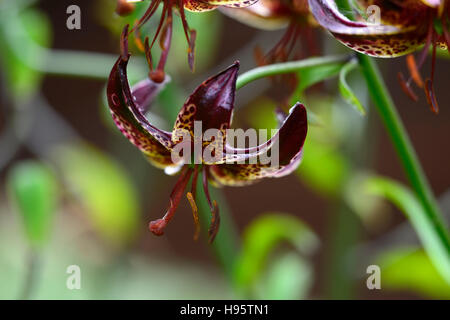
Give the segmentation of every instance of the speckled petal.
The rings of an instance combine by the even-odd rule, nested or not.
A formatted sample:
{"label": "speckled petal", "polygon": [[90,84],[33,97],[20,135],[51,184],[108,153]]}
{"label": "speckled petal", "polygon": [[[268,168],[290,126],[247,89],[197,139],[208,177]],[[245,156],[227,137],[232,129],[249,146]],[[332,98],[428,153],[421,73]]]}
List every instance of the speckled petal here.
{"label": "speckled petal", "polygon": [[[338,11],[333,1],[327,0],[309,0],[309,4],[312,12],[317,21],[325,28],[329,30],[335,37],[345,45],[354,50],[371,56],[380,57],[394,57],[404,55],[414,51],[423,44],[426,38],[427,30],[427,24],[422,23],[418,25],[398,26],[383,24],[376,25],[363,22],[357,22],[349,20]],[[419,19],[415,22],[424,22]]]}
{"label": "speckled petal", "polygon": [[183,5],[186,10],[193,12],[202,12],[214,10],[218,6],[210,4],[209,3],[205,1],[193,0],[183,0]]}
{"label": "speckled petal", "polygon": [[224,6],[219,8],[220,11],[226,15],[240,22],[256,28],[267,30],[275,30],[287,27],[287,26],[291,20],[291,15],[286,12],[278,12],[271,9],[270,4],[271,0],[261,0],[249,7],[238,10]]}
{"label": "speckled petal", "polygon": [[234,8],[244,8],[249,7],[253,5],[259,1],[260,0],[206,0],[210,3],[218,5],[223,5],[227,7]]}
{"label": "speckled petal", "polygon": [[151,101],[163,85],[155,83],[149,80],[145,80],[136,85],[135,89],[136,95],[130,90],[126,70],[128,62],[128,58],[119,57],[111,71],[108,82],[107,91],[108,102],[114,122],[125,137],[142,151],[152,164],[162,168],[176,165],[172,163],[170,150],[172,147],[171,134],[155,127],[149,123],[144,114],[150,104]]}
{"label": "speckled petal", "polygon": [[206,80],[198,87],[194,91],[189,97],[178,114],[172,135],[172,140],[175,144],[181,141],[185,130],[189,131],[194,138],[194,121],[201,121],[202,129],[202,133],[208,129],[220,129],[225,137],[225,130],[230,127],[231,120],[234,104],[237,76],[239,68],[239,61],[235,63],[220,73]]}
{"label": "speckled petal", "polygon": [[[249,160],[262,154],[266,154],[271,151],[273,145],[277,141],[279,150],[279,166],[272,166],[269,164],[262,164],[258,162],[251,164],[228,163],[209,166],[210,175],[213,181],[220,185],[238,186],[247,185],[266,177],[279,177],[287,175],[297,168],[301,161],[303,145],[307,135],[307,114],[304,105],[297,103],[291,110],[278,131],[269,141],[258,147],[258,152],[255,151],[256,148],[248,149],[242,152],[242,148],[238,159],[244,157]],[[231,155],[231,148],[227,148],[227,153],[229,151]]]}

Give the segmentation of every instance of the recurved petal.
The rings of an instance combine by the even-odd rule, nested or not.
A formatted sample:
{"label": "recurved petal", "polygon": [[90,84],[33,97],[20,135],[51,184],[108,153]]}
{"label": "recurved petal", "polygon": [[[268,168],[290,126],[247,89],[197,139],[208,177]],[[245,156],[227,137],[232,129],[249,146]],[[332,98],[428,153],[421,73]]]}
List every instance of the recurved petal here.
{"label": "recurved petal", "polygon": [[261,0],[251,6],[238,10],[225,6],[218,9],[226,15],[239,21],[240,22],[256,28],[267,30],[275,30],[283,28],[287,26],[291,20],[291,15],[284,11],[273,10],[270,5],[271,1],[269,0]]}
{"label": "recurved petal", "polygon": [[[256,148],[246,149],[234,149],[227,146],[227,154],[228,160],[226,163],[213,165],[209,167],[211,178],[217,183],[222,185],[237,186],[250,184],[266,177],[279,177],[287,175],[297,168],[301,161],[304,142],[306,138],[308,129],[306,109],[302,103],[297,103],[290,112],[275,135],[265,143]],[[272,162],[267,162],[268,158],[272,160],[277,159],[277,164]],[[246,163],[240,163],[245,159]],[[231,163],[232,158],[235,162]]]}
{"label": "recurved petal", "polygon": [[429,8],[420,0],[359,0],[360,8],[366,13],[368,17],[379,18],[385,25],[402,26],[417,25],[426,21],[426,17],[429,13]]}
{"label": "recurved petal", "polygon": [[397,26],[380,23],[381,24],[373,24],[362,22],[351,21],[339,12],[336,7],[334,1],[328,0],[309,0],[310,10],[320,25],[328,30],[340,41],[345,45],[354,50],[371,56],[380,57],[394,57],[404,55],[412,52],[422,45],[426,39],[427,29],[427,24],[416,20],[417,25]]}
{"label": "recurved petal", "polygon": [[165,75],[165,79],[161,83],[157,83],[148,78],[142,80],[133,86],[131,89],[132,94],[134,98],[134,104],[142,114],[145,114],[150,108],[153,101],[159,93],[165,86],[170,81],[170,77],[167,75]]}
{"label": "recurved petal", "polygon": [[187,1],[200,2],[210,5],[219,6],[228,6],[237,8],[241,8],[250,6],[258,1],[259,0],[189,0]]}
{"label": "recurved petal", "polygon": [[197,87],[184,104],[177,117],[172,135],[172,139],[174,143],[180,142],[183,136],[183,132],[189,131],[194,138],[194,122],[196,121],[201,125],[202,133],[209,129],[217,129],[224,133],[226,129],[230,127],[231,119],[234,106],[236,83],[239,67],[239,63],[237,61],[225,70],[203,82],[200,86]]}
{"label": "recurved petal", "polygon": [[108,102],[114,122],[122,133],[127,138],[144,153],[151,163],[158,167],[162,167],[173,166],[170,149],[172,148],[171,134],[157,128],[150,124],[144,114],[150,104],[151,101],[163,85],[155,83],[149,80],[141,81],[135,88],[135,93],[130,89],[127,77],[127,71],[128,57],[119,57],[111,71],[108,82],[107,89]]}

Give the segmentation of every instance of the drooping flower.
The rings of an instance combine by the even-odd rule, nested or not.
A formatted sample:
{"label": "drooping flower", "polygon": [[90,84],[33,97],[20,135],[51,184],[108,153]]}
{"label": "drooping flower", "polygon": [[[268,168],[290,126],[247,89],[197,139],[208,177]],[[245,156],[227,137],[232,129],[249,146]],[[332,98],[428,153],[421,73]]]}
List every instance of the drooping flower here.
{"label": "drooping flower", "polygon": [[[162,235],[166,226],[173,216],[188,184],[192,176],[192,190],[186,194],[191,205],[197,230],[195,234],[198,235],[198,218],[195,193],[198,175],[202,170],[203,188],[213,216],[208,233],[212,242],[218,230],[220,219],[217,203],[211,200],[208,188],[209,181],[218,185],[239,186],[255,182],[266,177],[280,177],[290,173],[300,164],[303,146],[307,132],[307,117],[305,107],[299,103],[292,107],[288,115],[284,115],[281,127],[270,139],[258,146],[251,146],[244,148],[237,148],[227,143],[226,132],[230,127],[233,112],[237,77],[239,66],[237,61],[225,70],[203,82],[188,98],[180,110],[172,132],[161,130],[151,124],[145,115],[149,108],[152,100],[167,80],[158,83],[149,78],[138,83],[131,90],[127,77],[127,66],[130,56],[127,49],[127,39],[125,31],[122,41],[122,51],[110,74],[107,89],[108,102],[113,119],[120,131],[137,147],[141,150],[150,163],[160,168],[164,168],[168,171],[180,170],[181,174],[170,196],[170,204],[163,218],[150,222],[149,228],[155,235]],[[201,154],[200,159],[184,154],[178,158],[180,148],[195,145],[199,136],[195,133],[197,124],[201,123],[201,135],[205,134],[212,129],[224,135],[217,135],[210,139],[204,139],[200,141]],[[274,165],[260,161],[261,156],[277,152],[278,165]],[[206,151],[210,151],[211,157],[205,157]],[[201,160],[193,163],[188,160]]]}
{"label": "drooping flower", "polygon": [[[156,81],[162,81],[164,72],[164,68],[170,48],[172,36],[172,29],[173,11],[178,12],[181,19],[184,31],[188,44],[188,63],[191,69],[194,70],[194,58],[196,31],[189,27],[185,14],[185,10],[193,12],[203,12],[213,10],[220,6],[235,8],[240,8],[249,6],[259,0],[152,0],[143,16],[139,19],[131,31],[135,32],[138,45],[144,52],[144,46],[140,41],[140,29],[155,13],[162,3],[162,11],[159,23],[152,41],[147,50],[151,50],[155,42],[159,36],[159,40],[162,52],[159,62],[155,69],[151,71],[151,77]],[[119,3],[124,0],[118,0]]]}
{"label": "drooping flower", "polygon": [[[250,26],[265,30],[274,30],[286,28],[286,31],[282,37],[268,53],[264,55],[259,47],[255,53],[259,64],[271,64],[277,62],[284,62],[290,60],[296,60],[301,58],[307,54],[312,55],[318,54],[318,50],[313,31],[313,27],[317,25],[309,10],[308,4],[307,0],[260,0],[252,6],[237,10],[231,10],[227,8],[220,8],[221,12],[237,20]],[[301,50],[294,50],[301,45]]]}
{"label": "drooping flower", "polygon": [[[425,89],[427,100],[433,112],[438,113],[439,108],[434,91],[433,82],[435,68],[436,46],[449,49],[450,45],[450,34],[449,27],[450,9],[449,0],[361,0],[358,2],[365,8],[375,5],[379,8],[381,23],[368,23],[361,17],[355,21],[350,20],[339,12],[334,1],[330,0],[309,0],[310,8],[316,19],[323,27],[330,31],[335,38],[351,49],[371,56],[389,58],[407,55],[407,62],[411,75],[407,82],[399,72],[399,79],[403,89],[414,100],[418,99],[410,87],[411,81],[415,82],[418,86]],[[424,63],[430,47],[432,45],[432,67],[431,76],[423,81],[418,71]],[[422,48],[417,62],[411,54]]]}

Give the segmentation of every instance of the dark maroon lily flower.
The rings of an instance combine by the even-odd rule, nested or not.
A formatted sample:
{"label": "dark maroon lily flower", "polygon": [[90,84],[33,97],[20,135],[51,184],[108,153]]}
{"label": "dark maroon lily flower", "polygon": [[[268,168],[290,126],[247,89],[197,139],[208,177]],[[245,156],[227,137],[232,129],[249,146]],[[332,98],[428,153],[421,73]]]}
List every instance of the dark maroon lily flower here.
{"label": "dark maroon lily flower", "polygon": [[[170,172],[179,169],[181,173],[170,196],[170,203],[165,215],[160,219],[150,222],[149,229],[156,235],[162,235],[166,226],[173,216],[187,186],[192,176],[191,191],[186,194],[191,205],[197,230],[194,237],[198,237],[198,218],[196,202],[196,189],[198,174],[202,172],[203,188],[211,210],[212,219],[208,234],[211,243],[217,234],[220,221],[217,203],[211,200],[207,184],[211,182],[217,185],[240,186],[255,182],[266,177],[279,177],[289,174],[301,163],[303,145],[307,134],[307,116],[305,107],[299,103],[292,107],[288,115],[284,115],[281,127],[272,138],[256,147],[236,148],[227,143],[225,131],[230,128],[234,104],[236,84],[239,65],[237,61],[225,70],[203,82],[188,98],[180,110],[172,132],[164,131],[153,126],[145,115],[149,108],[151,101],[165,84],[158,83],[149,78],[140,82],[131,89],[127,77],[127,66],[130,56],[127,50],[127,39],[123,37],[122,52],[110,74],[107,89],[108,102],[113,119],[119,129],[130,142],[140,149],[151,164]],[[201,159],[192,163],[184,157],[172,157],[178,147],[196,143],[195,127],[200,121],[202,128],[202,135],[211,129],[224,133],[210,140],[201,141]],[[274,166],[260,161],[261,155],[267,155],[273,152],[278,152],[278,165]],[[212,145],[216,152],[212,160],[203,156]]]}
{"label": "dark maroon lily flower", "polygon": [[[260,0],[251,6],[237,10],[224,7],[220,8],[221,12],[249,26],[265,30],[271,30],[286,29],[285,33],[268,52],[264,53],[262,49],[258,46],[255,47],[254,54],[256,62],[259,66],[302,59],[311,56],[318,55],[320,51],[315,32],[318,25],[313,16],[310,12],[307,0]],[[291,97],[294,93],[300,81],[298,74],[293,73],[270,78],[280,87],[285,97],[278,107],[285,110],[289,108]]]}
{"label": "dark maroon lily flower", "polygon": [[[437,46],[450,50],[450,32],[449,28],[450,8],[449,0],[362,0],[358,1],[364,9],[372,5],[379,6],[381,20],[379,24],[367,23],[362,17],[358,17],[356,21],[351,21],[340,13],[336,7],[335,1],[329,0],[309,0],[310,8],[316,19],[322,26],[331,32],[334,37],[353,50],[375,57],[391,58],[409,54],[407,58],[407,64],[411,74],[410,78],[406,81],[400,72],[399,79],[403,89],[413,100],[417,101],[417,97],[410,87],[411,81],[415,82],[420,88],[424,88],[428,103],[433,112],[438,113],[439,108],[434,91],[433,82],[435,67],[436,50]],[[431,76],[423,82],[419,70],[424,63],[430,47],[432,45],[432,67]],[[411,53],[422,48],[417,64]]]}
{"label": "dark maroon lily flower", "polygon": [[[174,8],[178,12],[181,19],[184,31],[188,44],[188,62],[191,70],[194,70],[194,58],[196,31],[189,27],[185,14],[185,10],[196,12],[203,12],[213,10],[220,6],[235,8],[240,8],[249,6],[259,0],[152,0],[147,10],[132,29],[135,32],[138,45],[143,51],[150,51],[158,37],[162,51],[159,63],[154,71],[151,63],[151,77],[156,81],[164,79],[164,68],[170,48],[172,36],[172,28],[173,12]],[[162,2],[163,8],[159,24],[152,41],[150,45],[145,49],[140,40],[140,29],[155,13]],[[118,0],[119,2],[124,0]]]}
{"label": "dark maroon lily flower", "polygon": [[[237,20],[250,26],[265,30],[273,30],[286,28],[286,32],[283,36],[267,54],[263,54],[260,48],[256,48],[255,53],[258,63],[261,65],[300,59],[306,55],[314,55],[318,54],[317,44],[315,40],[313,28],[318,26],[310,12],[307,0],[260,0],[252,6],[237,10],[232,10],[228,8],[220,8],[221,12]],[[296,49],[300,43],[302,47],[301,51]]]}

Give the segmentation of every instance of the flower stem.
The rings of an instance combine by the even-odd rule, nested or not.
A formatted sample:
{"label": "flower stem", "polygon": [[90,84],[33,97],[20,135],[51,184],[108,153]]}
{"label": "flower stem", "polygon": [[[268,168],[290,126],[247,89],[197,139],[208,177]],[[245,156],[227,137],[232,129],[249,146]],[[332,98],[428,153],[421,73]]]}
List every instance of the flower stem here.
{"label": "flower stem", "polygon": [[343,64],[349,60],[350,56],[348,55],[335,55],[337,56],[315,57],[296,61],[273,64],[256,68],[246,72],[244,74],[240,75],[237,81],[236,89],[240,89],[251,82],[262,78],[276,75],[294,73],[299,71],[304,68],[316,67],[331,64],[341,63]]}
{"label": "flower stem", "polygon": [[390,136],[411,185],[424,207],[429,219],[434,226],[436,231],[446,248],[450,251],[450,242],[446,226],[443,221],[442,214],[422,168],[416,153],[391,97],[387,89],[381,74],[376,63],[369,57],[358,53],[359,63],[361,67],[372,99]]}

